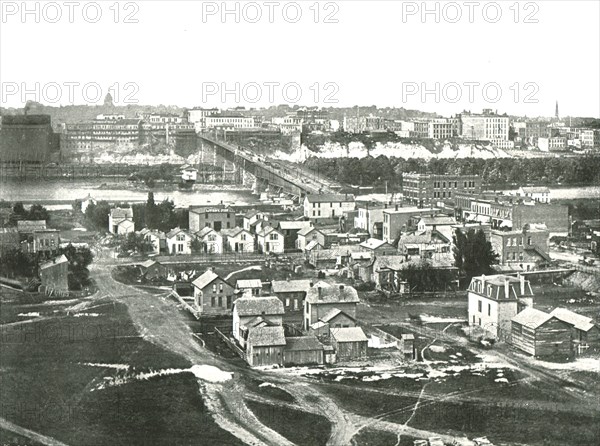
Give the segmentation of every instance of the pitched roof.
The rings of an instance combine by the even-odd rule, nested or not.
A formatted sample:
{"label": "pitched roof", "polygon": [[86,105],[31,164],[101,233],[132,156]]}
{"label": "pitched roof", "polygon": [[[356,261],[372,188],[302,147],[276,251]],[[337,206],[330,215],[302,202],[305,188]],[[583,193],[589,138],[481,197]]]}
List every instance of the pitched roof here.
{"label": "pitched roof", "polygon": [[145,268],[149,268],[154,265],[156,264],[160,265],[160,263],[154,260],[150,259],[139,264],[139,266]]}
{"label": "pitched roof", "polygon": [[305,246],[304,250],[306,251],[310,251],[318,246],[323,247],[317,240],[312,240]]}
{"label": "pitched roof", "polygon": [[528,193],[550,193],[550,189],[547,187],[539,186],[541,187],[522,187],[523,192]]}
{"label": "pitched roof", "polygon": [[308,221],[280,221],[278,227],[281,230],[296,230],[300,231],[301,230],[312,226],[312,223]]}
{"label": "pitched roof", "polygon": [[595,326],[594,322],[591,318],[581,315],[564,308],[556,308],[549,314],[560,320],[574,326],[577,329],[583,331],[588,331]]}
{"label": "pitched roof", "polygon": [[187,233],[188,232],[180,228],[174,228],[166,234],[167,239],[168,238],[171,238],[182,232]]}
{"label": "pitched roof", "polygon": [[298,235],[306,236],[307,235],[314,231],[321,232],[319,233],[323,234],[322,232],[315,228],[311,226],[308,226],[303,228],[298,231]]}
{"label": "pitched roof", "polygon": [[259,279],[239,279],[236,284],[237,288],[241,289],[244,288],[261,288],[262,286],[262,281]]}
{"label": "pitched roof", "polygon": [[259,212],[257,210],[253,209],[251,210],[249,210],[245,215],[244,213],[244,218],[248,218],[249,219],[259,214]]}
{"label": "pitched roof", "polygon": [[203,289],[210,284],[216,279],[220,277],[212,270],[208,270],[192,282],[192,286],[193,285],[199,289]]}
{"label": "pitched roof", "polygon": [[380,256],[375,259],[374,266],[374,271],[377,271],[385,269],[389,269],[397,271],[403,268],[403,266],[406,257],[403,255],[395,255],[393,256]]}
{"label": "pitched roof", "polygon": [[17,223],[17,230],[20,232],[40,230],[46,230],[46,220],[18,220]]}
{"label": "pitched roof", "polygon": [[67,257],[63,254],[61,256],[40,265],[40,270],[46,269],[50,267],[68,262],[68,261]]}
{"label": "pitched roof", "polygon": [[358,327],[348,327],[344,328],[337,328],[331,329],[331,334],[334,339],[338,342],[367,342],[368,340],[362,328]]}
{"label": "pitched roof", "polygon": [[311,281],[306,279],[299,279],[295,280],[273,280],[271,284],[272,289],[273,293],[298,292],[306,292],[310,287]]}
{"label": "pitched roof", "polygon": [[374,250],[384,246],[387,245],[391,248],[394,248],[386,242],[386,241],[373,238],[369,238],[369,239],[361,243],[360,244],[361,247],[368,249]]}
{"label": "pitched roof", "polygon": [[260,232],[256,235],[264,237],[268,235],[272,233],[272,232],[276,232],[281,235],[281,233],[274,228],[270,226],[268,226],[263,228],[262,228]]}
{"label": "pitched roof", "polygon": [[276,296],[268,296],[264,297],[244,297],[235,301],[234,306],[238,315],[243,316],[256,316],[264,314],[267,315],[280,315],[284,314],[284,310],[283,303]]}
{"label": "pitched roof", "polygon": [[311,194],[306,196],[306,199],[311,203],[334,202],[355,202],[355,197],[351,194]]}
{"label": "pitched roof", "polygon": [[325,315],[319,318],[322,321],[326,323],[330,322],[332,319],[341,314],[342,314],[349,318],[353,320],[355,320],[356,319],[352,317],[346,313],[339,309],[335,308],[329,310]]}
{"label": "pitched roof", "polygon": [[309,288],[307,292],[306,301],[313,304],[320,303],[358,303],[360,300],[357,292],[355,288],[351,286],[338,284],[330,287],[321,287],[319,293],[319,288],[313,286]]}
{"label": "pitched roof", "polygon": [[402,234],[400,239],[399,244],[429,244],[433,242],[436,238],[442,241],[447,243],[450,241],[445,235],[440,232],[436,230],[426,230],[424,231],[418,231],[407,233]]}
{"label": "pitched roof", "polygon": [[310,335],[308,336],[294,337],[290,337],[286,338],[286,344],[285,351],[308,351],[323,350],[323,344],[321,344],[315,336]]}
{"label": "pitched roof", "polygon": [[205,227],[203,228],[197,232],[196,231],[196,236],[200,238],[202,238],[208,234],[209,233],[214,231],[215,232],[216,232],[213,228],[209,227]]}
{"label": "pitched roof", "polygon": [[549,320],[553,318],[552,315],[536,309],[528,307],[514,317],[513,316],[512,321],[531,328],[537,328],[542,325]]}
{"label": "pitched roof", "polygon": [[244,232],[249,233],[248,231],[243,228],[238,227],[234,227],[236,228],[222,230],[221,232],[222,234],[227,236],[228,237],[235,237],[239,235],[240,233]]}
{"label": "pitched roof", "polygon": [[286,345],[286,341],[283,326],[260,326],[251,328],[249,331],[247,342],[254,347],[265,346],[279,346]]}
{"label": "pitched roof", "polygon": [[443,215],[437,215],[435,216],[425,216],[421,217],[421,221],[427,226],[438,225],[456,225],[456,220],[452,217],[447,216]]}
{"label": "pitched roof", "polygon": [[131,208],[113,208],[110,213],[113,219],[118,218],[116,219],[122,218],[124,219],[129,218],[133,218],[133,209]]}

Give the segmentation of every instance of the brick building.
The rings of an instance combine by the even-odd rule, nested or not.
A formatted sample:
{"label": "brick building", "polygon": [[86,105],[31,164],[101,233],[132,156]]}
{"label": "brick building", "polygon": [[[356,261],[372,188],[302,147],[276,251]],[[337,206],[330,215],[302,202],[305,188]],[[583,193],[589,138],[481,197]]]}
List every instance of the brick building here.
{"label": "brick building", "polygon": [[419,207],[429,206],[446,199],[453,199],[456,194],[466,192],[477,194],[481,193],[482,185],[481,177],[477,175],[441,175],[410,173],[403,174],[402,185],[404,199],[410,203]]}

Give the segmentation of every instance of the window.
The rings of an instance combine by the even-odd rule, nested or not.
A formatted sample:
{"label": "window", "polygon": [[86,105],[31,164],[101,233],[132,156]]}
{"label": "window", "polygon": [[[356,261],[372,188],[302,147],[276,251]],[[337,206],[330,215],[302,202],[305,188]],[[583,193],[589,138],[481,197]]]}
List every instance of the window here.
{"label": "window", "polygon": [[271,235],[270,233],[270,240],[278,240],[278,234],[276,234],[272,233]]}
{"label": "window", "polygon": [[217,288],[216,284],[213,284],[212,287],[212,292],[215,293],[216,293],[217,289]]}
{"label": "window", "polygon": [[482,302],[480,299],[478,302],[478,312],[480,312],[481,314],[482,310]]}
{"label": "window", "polygon": [[221,307],[222,307],[222,296],[219,296],[218,299],[218,306]]}
{"label": "window", "polygon": [[222,293],[223,291],[223,284],[221,284],[223,283],[219,284],[219,292]]}
{"label": "window", "polygon": [[214,307],[216,302],[216,298],[215,296],[211,296],[211,307]]}
{"label": "window", "polygon": [[288,307],[290,306],[290,300],[291,299],[287,298],[285,300],[285,306]]}
{"label": "window", "polygon": [[491,304],[488,303],[488,316],[491,316]]}
{"label": "window", "polygon": [[246,240],[246,234],[242,234],[241,236],[241,240],[244,241]]}

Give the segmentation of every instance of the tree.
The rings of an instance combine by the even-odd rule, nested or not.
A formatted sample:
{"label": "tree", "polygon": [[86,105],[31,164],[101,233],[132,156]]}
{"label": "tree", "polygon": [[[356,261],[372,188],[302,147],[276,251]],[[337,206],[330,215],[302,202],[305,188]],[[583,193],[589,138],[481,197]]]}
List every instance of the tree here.
{"label": "tree", "polygon": [[29,277],[33,277],[35,272],[36,263],[32,257],[24,253],[18,248],[13,248],[6,251],[0,259],[0,264],[3,274],[12,277],[18,276]]}
{"label": "tree", "polygon": [[125,237],[121,243],[120,248],[122,252],[133,251],[142,254],[150,252],[154,249],[153,243],[142,235],[138,233],[132,232]]}
{"label": "tree", "polygon": [[492,265],[497,264],[499,256],[493,250],[490,242],[486,240],[485,233],[481,229],[477,231],[471,229],[465,233],[457,229],[454,239],[454,250],[455,266],[470,280],[472,277],[484,274],[489,274],[493,272]]}
{"label": "tree", "polygon": [[87,206],[85,214],[86,221],[89,226],[94,229],[101,231],[107,231],[109,218],[108,218],[111,208],[110,204],[105,201],[101,201],[96,204],[92,203]]}
{"label": "tree", "polygon": [[88,267],[93,260],[93,254],[89,248],[77,248],[70,244],[67,247],[59,249],[59,255],[64,254],[69,261],[68,270],[68,281],[70,290],[80,290],[84,287],[90,284]]}

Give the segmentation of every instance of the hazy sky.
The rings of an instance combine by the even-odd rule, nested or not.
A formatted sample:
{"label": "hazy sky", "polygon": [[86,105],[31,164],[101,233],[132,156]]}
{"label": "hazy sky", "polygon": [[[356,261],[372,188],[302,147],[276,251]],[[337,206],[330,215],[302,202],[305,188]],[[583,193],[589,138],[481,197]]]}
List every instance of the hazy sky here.
{"label": "hazy sky", "polygon": [[478,111],[485,107],[512,114],[551,116],[558,99],[561,115],[600,116],[600,1],[513,1],[490,2],[314,1],[235,2],[163,1],[113,2],[26,2],[29,13],[23,17],[22,1],[3,1],[0,25],[0,76],[3,106],[21,107],[24,99],[50,104],[101,103],[110,86],[118,104],[129,102],[186,106],[266,106],[287,102],[302,105],[341,106],[368,105],[405,107],[449,115],[465,110]]}

